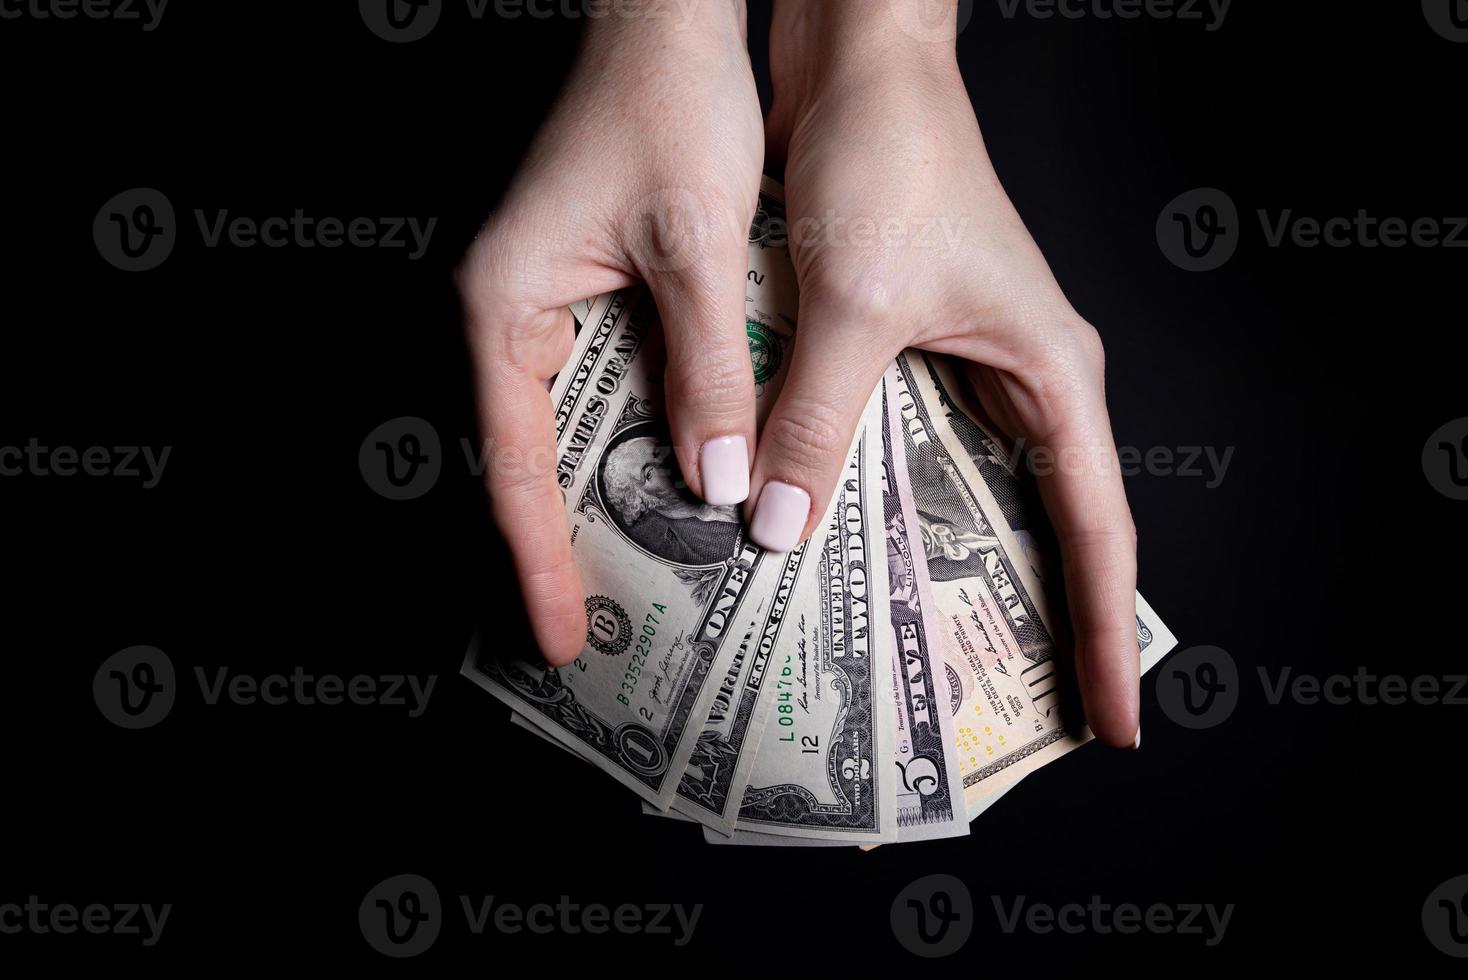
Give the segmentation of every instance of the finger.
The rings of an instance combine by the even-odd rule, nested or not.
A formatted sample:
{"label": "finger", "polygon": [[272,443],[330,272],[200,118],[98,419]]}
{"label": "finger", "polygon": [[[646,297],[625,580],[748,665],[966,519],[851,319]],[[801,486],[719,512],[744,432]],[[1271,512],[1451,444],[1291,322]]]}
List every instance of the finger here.
{"label": "finger", "polygon": [[1117,748],[1139,745],[1139,652],[1136,629],[1136,537],[1104,404],[1097,395],[1087,408],[1067,414],[1051,436],[1030,451],[1042,497],[1060,542],[1066,592],[1075,636],[1075,665],[1088,723],[1102,742]]}
{"label": "finger", "polygon": [[762,428],[752,476],[752,504],[748,504],[751,539],[760,546],[775,551],[790,551],[813,532],[831,499],[866,404],[895,351],[874,351],[869,343],[842,343],[834,319],[823,322],[822,315],[803,306],[794,354],[781,394]]}
{"label": "finger", "polygon": [[481,429],[488,435],[486,483],[496,522],[508,544],[537,645],[551,666],[562,666],[577,658],[584,644],[586,629],[583,587],[572,557],[569,526],[560,489],[555,480],[555,442],[552,407],[544,382],[566,359],[572,339],[571,314],[565,309],[526,313],[492,301],[484,307],[469,301],[469,344],[476,374]]}
{"label": "finger", "polygon": [[684,479],[693,493],[712,505],[739,505],[748,497],[750,469],[755,442],[755,389],[746,328],[745,303],[748,260],[747,234],[732,235],[727,214],[721,223],[709,219],[703,228],[678,232],[685,247],[679,261],[646,270],[647,281],[662,320],[668,356],[666,371],[667,412],[675,451]]}

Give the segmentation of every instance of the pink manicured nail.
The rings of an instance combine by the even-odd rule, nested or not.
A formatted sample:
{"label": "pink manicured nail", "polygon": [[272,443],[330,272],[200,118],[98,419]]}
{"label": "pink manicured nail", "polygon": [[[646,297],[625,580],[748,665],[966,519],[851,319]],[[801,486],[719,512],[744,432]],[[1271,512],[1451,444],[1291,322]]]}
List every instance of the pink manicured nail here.
{"label": "pink manicured nail", "polygon": [[712,438],[702,446],[700,458],[700,472],[704,500],[711,505],[731,505],[741,503],[747,498],[749,491],[749,471],[750,463],[746,440],[742,435]]}
{"label": "pink manicured nail", "polygon": [[1135,751],[1140,748],[1141,741],[1140,730],[1140,726],[1139,726],[1135,735],[1134,743],[1133,747]]}
{"label": "pink manicured nail", "polygon": [[760,547],[775,551],[791,551],[798,543],[810,512],[810,496],[805,490],[787,483],[773,481],[766,484],[760,496],[750,528],[750,537]]}

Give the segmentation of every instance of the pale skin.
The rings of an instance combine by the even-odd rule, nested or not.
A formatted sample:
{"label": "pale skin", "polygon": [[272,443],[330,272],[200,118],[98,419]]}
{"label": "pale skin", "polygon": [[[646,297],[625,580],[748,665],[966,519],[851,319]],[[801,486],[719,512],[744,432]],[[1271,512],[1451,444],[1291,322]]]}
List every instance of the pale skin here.
{"label": "pale skin", "polygon": [[[678,463],[691,492],[707,500],[699,448],[720,437],[743,436],[752,455],[744,515],[753,521],[767,484],[797,487],[812,500],[800,538],[813,533],[830,498],[866,399],[897,352],[912,346],[964,359],[985,410],[1006,434],[1056,459],[1037,479],[1058,537],[1086,718],[1101,741],[1118,748],[1139,744],[1139,659],[1135,629],[1136,537],[1121,478],[1105,400],[1103,351],[1097,332],[1070,306],[994,173],[954,56],[953,32],[933,28],[956,17],[956,0],[925,0],[939,16],[912,30],[897,0],[777,0],[771,39],[773,110],[763,121],[746,48],[743,0],[714,0],[692,5],[667,0],[663,15],[592,22],[580,62],[502,203],[468,253],[459,275],[480,396],[480,421],[493,447],[487,481],[494,512],[515,560],[536,640],[549,663],[562,666],[577,657],[585,641],[584,592],[572,558],[565,507],[555,481],[552,411],[544,383],[564,365],[574,340],[569,302],[645,281],[662,315],[668,349],[667,406]],[[758,433],[744,319],[747,230],[766,157],[775,170],[782,162],[801,305],[795,351],[779,399]]]}

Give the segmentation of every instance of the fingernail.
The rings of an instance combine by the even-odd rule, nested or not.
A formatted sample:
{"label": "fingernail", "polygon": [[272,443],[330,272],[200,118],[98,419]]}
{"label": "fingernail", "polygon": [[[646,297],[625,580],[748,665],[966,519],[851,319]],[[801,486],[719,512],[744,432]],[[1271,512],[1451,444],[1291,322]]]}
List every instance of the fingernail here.
{"label": "fingernail", "polygon": [[808,493],[799,487],[779,481],[766,483],[761,493],[750,528],[751,539],[759,546],[774,551],[790,551],[797,545],[810,512],[810,498]]}
{"label": "fingernail", "polygon": [[1141,741],[1140,730],[1140,725],[1136,732],[1133,747],[1135,751],[1140,748]]}
{"label": "fingernail", "polygon": [[722,506],[741,503],[747,498],[749,491],[749,471],[750,463],[746,440],[740,435],[712,438],[702,446],[700,458],[700,471],[704,500],[709,504]]}

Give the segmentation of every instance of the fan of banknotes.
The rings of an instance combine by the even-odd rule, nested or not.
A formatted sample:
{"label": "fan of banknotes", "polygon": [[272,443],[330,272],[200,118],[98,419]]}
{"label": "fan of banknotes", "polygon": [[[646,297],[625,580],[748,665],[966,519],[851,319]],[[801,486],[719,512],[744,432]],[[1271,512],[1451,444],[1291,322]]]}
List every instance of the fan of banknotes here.
{"label": "fan of banknotes", "polygon": [[[573,307],[579,327],[572,357],[553,385],[558,470],[586,595],[587,632],[581,657],[560,670],[500,646],[482,629],[471,643],[462,671],[512,708],[512,719],[600,769],[638,795],[648,813],[700,823],[710,843],[870,845],[964,835],[974,818],[1026,775],[1080,746],[1091,737],[1075,707],[1074,686],[1054,639],[1056,608],[1048,528],[1030,482],[980,409],[962,371],[946,359],[910,349],[897,358],[870,399],[835,494],[815,535],[792,553],[768,553],[749,542],[738,508],[705,505],[681,486],[663,411],[664,354],[656,308],[641,290],[624,290]],[[786,239],[782,187],[766,178],[750,236],[747,327],[761,421],[778,395],[797,330],[795,277]],[[1175,638],[1138,594],[1137,633],[1145,671],[1175,645]]]}

